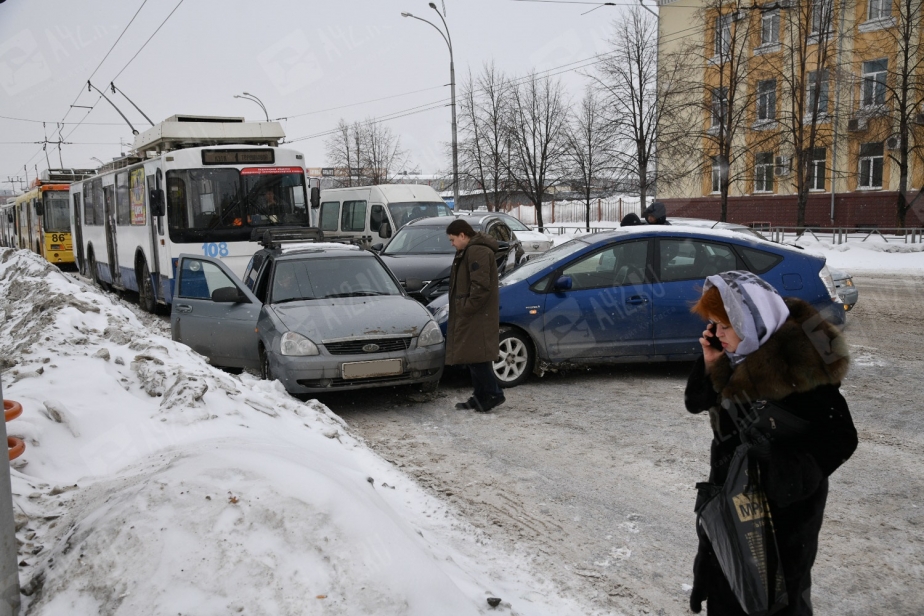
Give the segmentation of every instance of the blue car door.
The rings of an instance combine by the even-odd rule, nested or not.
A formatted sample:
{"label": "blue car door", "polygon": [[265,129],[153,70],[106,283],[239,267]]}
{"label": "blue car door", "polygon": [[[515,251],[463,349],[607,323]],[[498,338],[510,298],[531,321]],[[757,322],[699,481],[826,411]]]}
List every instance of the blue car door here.
{"label": "blue car door", "polygon": [[652,318],[651,285],[647,282],[649,239],[615,242],[567,264],[562,270],[545,300],[543,331],[546,349],[552,361],[615,358],[629,360],[648,357],[652,352]]}
{"label": "blue car door", "polygon": [[[256,326],[263,305],[250,290],[242,284],[224,263],[218,259],[197,255],[180,255],[177,266],[177,278],[171,313],[171,328],[173,339],[189,346],[194,350],[207,357],[214,366],[259,368],[260,364]],[[239,302],[213,301],[213,294],[217,289],[236,288],[241,296]]]}
{"label": "blue car door", "polygon": [[740,268],[735,251],[727,244],[690,237],[658,238],[658,278],[660,283],[653,297],[653,336],[656,355],[667,358],[685,355],[701,355],[701,346],[698,341],[705,328],[704,320],[689,311],[701,295],[706,276]]}

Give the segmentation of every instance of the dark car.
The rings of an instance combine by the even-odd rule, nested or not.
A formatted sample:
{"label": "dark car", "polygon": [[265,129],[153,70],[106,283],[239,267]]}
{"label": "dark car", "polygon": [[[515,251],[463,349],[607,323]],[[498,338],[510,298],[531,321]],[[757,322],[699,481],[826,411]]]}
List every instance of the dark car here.
{"label": "dark car", "polygon": [[[689,309],[700,295],[705,277],[729,270],[747,270],[759,275],[785,296],[794,296],[809,302],[834,324],[843,325],[845,313],[824,260],[800,250],[758,239],[735,231],[642,225],[579,237],[558,246],[505,275],[500,281],[500,349],[495,371],[503,387],[521,384],[531,373],[561,366],[619,362],[690,361],[703,353],[698,340],[705,326]],[[445,296],[428,306],[444,329],[448,312]]]}
{"label": "dark car", "polygon": [[333,389],[356,389],[388,385],[415,384],[425,391],[435,390],[443,370],[445,343],[438,326],[421,303],[409,298],[377,256],[356,246],[332,243],[305,243],[265,248],[254,254],[241,282],[220,259],[197,255],[179,255],[176,288],[171,317],[172,337],[209,358],[214,365],[260,370],[262,378],[281,381],[288,392],[298,394],[316,393]]}
{"label": "dark car", "polygon": [[[448,292],[450,271],[456,252],[450,243],[446,231],[448,223],[445,218],[424,218],[412,222],[401,228],[381,254],[381,259],[395,275],[411,296],[426,304],[439,296]],[[496,255],[499,275],[513,269],[522,253],[520,246],[508,225],[498,215],[486,213],[481,215],[461,216],[457,218],[467,221],[475,231],[482,232],[498,241],[500,249]]]}

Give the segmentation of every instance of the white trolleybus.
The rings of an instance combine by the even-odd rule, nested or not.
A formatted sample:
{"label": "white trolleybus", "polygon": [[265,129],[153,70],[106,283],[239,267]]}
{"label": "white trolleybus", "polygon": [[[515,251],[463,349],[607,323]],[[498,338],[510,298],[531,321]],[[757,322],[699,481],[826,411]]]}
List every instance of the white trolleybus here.
{"label": "white trolleybus", "polygon": [[[172,302],[176,263],[179,253],[194,253],[222,259],[240,277],[254,252],[260,247],[256,242],[268,228],[310,226],[310,204],[306,187],[303,154],[276,146],[285,135],[278,122],[244,122],[243,118],[228,118],[176,115],[135,137],[132,154],[104,165],[95,178],[73,184],[70,189],[70,209],[74,251],[80,271],[102,286],[137,291],[141,307],[150,312]],[[318,199],[318,189],[311,190],[312,201]]]}

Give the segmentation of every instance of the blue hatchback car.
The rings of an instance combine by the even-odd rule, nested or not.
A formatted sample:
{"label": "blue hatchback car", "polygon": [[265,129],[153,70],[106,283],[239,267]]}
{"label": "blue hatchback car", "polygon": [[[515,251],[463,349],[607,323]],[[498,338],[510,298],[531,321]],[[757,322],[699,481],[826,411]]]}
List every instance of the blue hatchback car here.
{"label": "blue hatchback car", "polygon": [[[815,307],[826,319],[840,326],[845,322],[845,312],[823,258],[739,232],[674,226],[647,226],[642,225],[579,237],[560,245],[503,276],[500,281],[500,349],[495,371],[502,386],[511,387],[522,383],[532,374],[568,365],[693,360],[701,353],[699,340],[705,324],[689,310],[700,296],[705,277],[729,270],[747,270],[761,276],[783,295],[801,298]],[[445,332],[448,307],[445,294],[428,305]]]}

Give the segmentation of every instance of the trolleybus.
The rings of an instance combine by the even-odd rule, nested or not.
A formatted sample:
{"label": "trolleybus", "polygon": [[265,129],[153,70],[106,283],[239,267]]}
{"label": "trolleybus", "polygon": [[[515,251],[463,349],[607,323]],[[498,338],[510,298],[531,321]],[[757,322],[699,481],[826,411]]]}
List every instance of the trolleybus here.
{"label": "trolleybus", "polygon": [[265,229],[286,226],[310,226],[309,203],[302,153],[277,146],[284,134],[278,122],[244,122],[243,118],[223,118],[196,116],[174,116],[136,137],[132,154],[102,166],[97,177],[71,185],[71,220],[75,235],[74,251],[82,272],[91,277],[98,285],[138,291],[141,308],[153,313],[158,304],[172,304],[176,261],[180,253],[195,253],[222,259],[240,277],[258,246],[257,241]]}
{"label": "trolleybus", "polygon": [[68,209],[68,194],[70,183],[94,175],[94,170],[66,169],[50,169],[42,172],[41,176],[35,180],[29,190],[15,198],[12,210],[13,242],[15,247],[29,249],[42,256],[51,263],[58,265],[73,264],[74,258],[72,249],[71,232]]}

